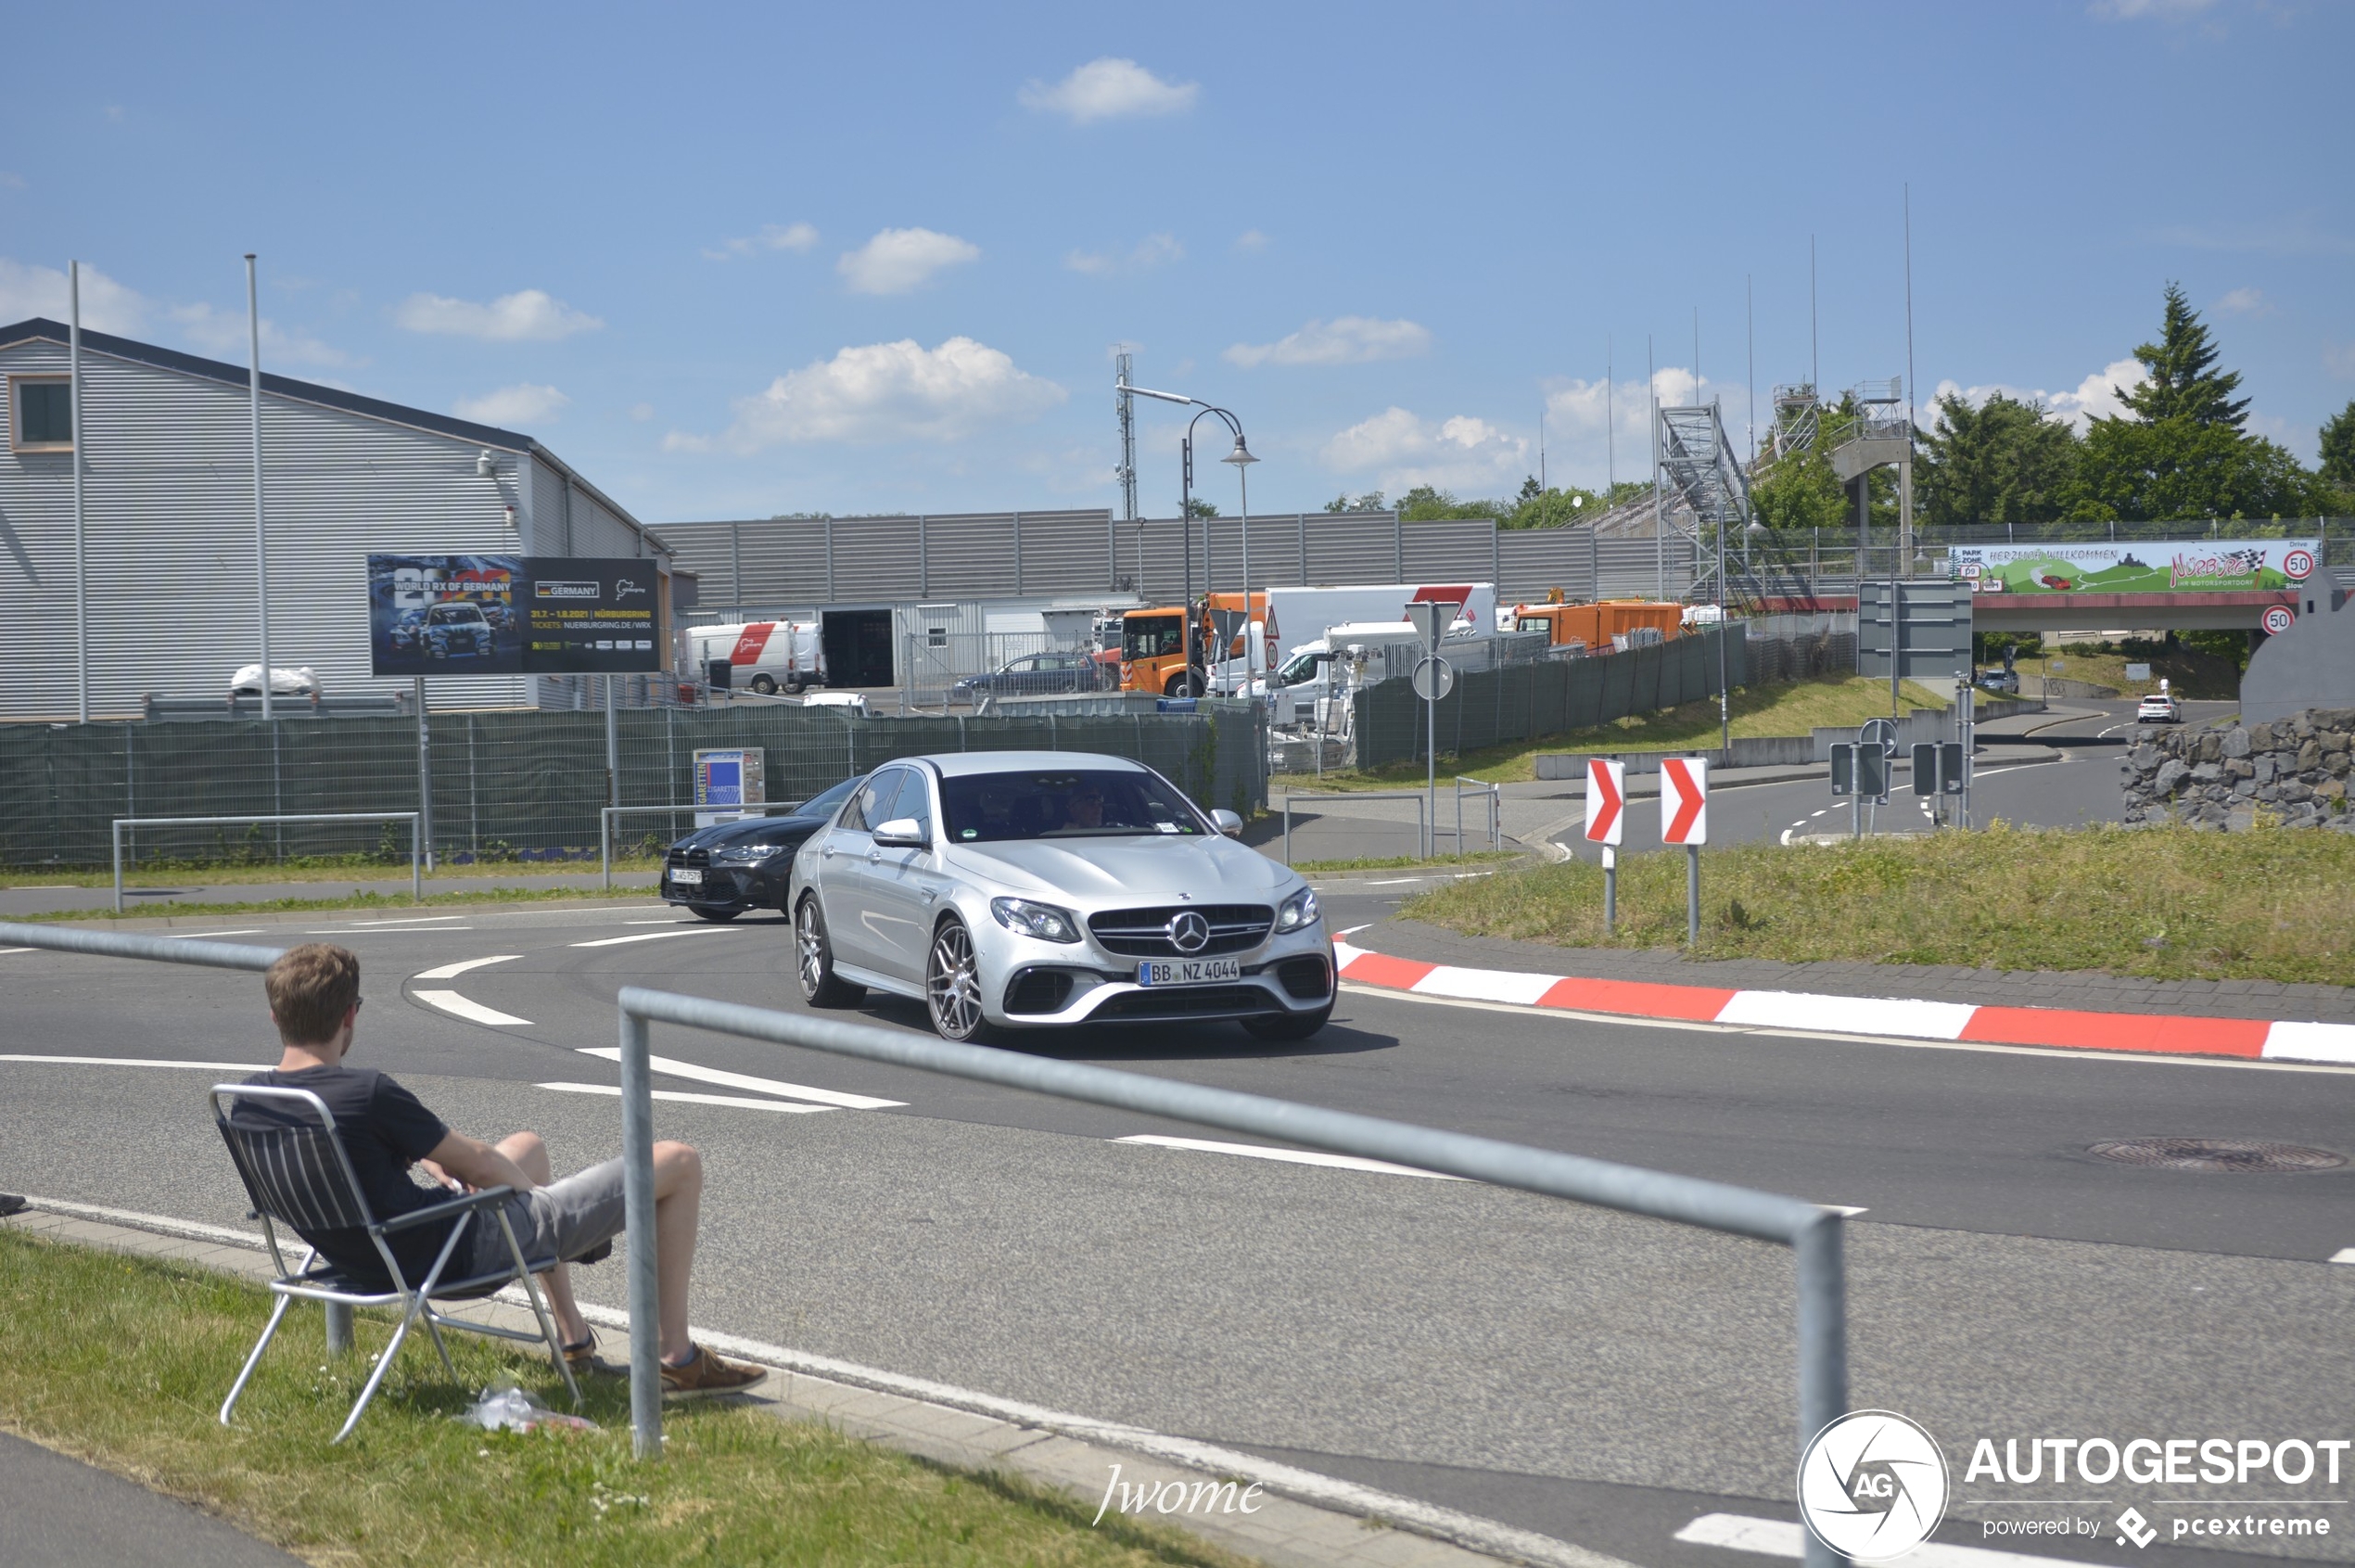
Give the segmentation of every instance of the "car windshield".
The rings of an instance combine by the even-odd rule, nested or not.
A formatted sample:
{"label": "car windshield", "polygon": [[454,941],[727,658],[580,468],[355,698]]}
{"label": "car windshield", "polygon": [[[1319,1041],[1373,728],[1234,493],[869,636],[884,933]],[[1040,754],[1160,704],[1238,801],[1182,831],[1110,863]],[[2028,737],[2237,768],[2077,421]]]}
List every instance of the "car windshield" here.
{"label": "car windshield", "polygon": [[795,816],[831,816],[844,802],[863,780],[862,776],[846,780],[804,802],[793,810]]}
{"label": "car windshield", "polygon": [[1183,644],[1183,621],[1178,614],[1158,617],[1128,618],[1125,623],[1124,655],[1128,660],[1149,659],[1180,652]]}
{"label": "car windshield", "polygon": [[1095,836],[1171,835],[1208,836],[1210,830],[1190,802],[1154,775],[1139,771],[1059,771],[950,775],[940,782],[948,841],[965,843]]}

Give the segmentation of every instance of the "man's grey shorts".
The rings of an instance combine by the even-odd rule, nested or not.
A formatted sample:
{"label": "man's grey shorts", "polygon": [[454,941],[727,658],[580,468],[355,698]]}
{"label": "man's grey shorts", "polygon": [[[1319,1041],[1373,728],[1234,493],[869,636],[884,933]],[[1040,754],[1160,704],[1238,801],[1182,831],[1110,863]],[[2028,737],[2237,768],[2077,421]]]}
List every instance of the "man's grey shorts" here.
{"label": "man's grey shorts", "polygon": [[[625,1223],[623,1161],[617,1157],[533,1191],[511,1197],[503,1206],[527,1262],[538,1263],[549,1257],[567,1261],[620,1234]],[[486,1274],[512,1267],[504,1239],[491,1213],[483,1214],[472,1239],[474,1273]]]}

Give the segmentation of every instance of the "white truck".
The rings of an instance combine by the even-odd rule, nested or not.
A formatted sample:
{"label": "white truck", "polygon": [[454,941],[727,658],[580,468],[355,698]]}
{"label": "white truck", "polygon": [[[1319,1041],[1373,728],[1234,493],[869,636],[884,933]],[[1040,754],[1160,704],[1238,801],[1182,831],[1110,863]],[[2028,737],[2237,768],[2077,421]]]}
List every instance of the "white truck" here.
{"label": "white truck", "polygon": [[[1483,635],[1495,624],[1496,595],[1492,583],[1397,583],[1368,585],[1271,587],[1264,591],[1266,620],[1252,623],[1246,646],[1271,645],[1288,648],[1275,684],[1298,683],[1279,673],[1313,644],[1321,652],[1327,633],[1336,628],[1348,628],[1346,642],[1383,642],[1415,635],[1404,607],[1411,601],[1434,600],[1458,604],[1458,613],[1447,634],[1452,637]],[[1241,691],[1267,678],[1268,660],[1262,656],[1250,660],[1231,659],[1216,667],[1211,684],[1214,691]]]}
{"label": "white truck", "polygon": [[810,684],[823,684],[825,677],[819,625],[815,622],[759,621],[690,627],[686,631],[692,669],[699,679],[715,660],[727,660],[731,665],[731,689],[748,689],[764,696],[782,691],[796,695]]}

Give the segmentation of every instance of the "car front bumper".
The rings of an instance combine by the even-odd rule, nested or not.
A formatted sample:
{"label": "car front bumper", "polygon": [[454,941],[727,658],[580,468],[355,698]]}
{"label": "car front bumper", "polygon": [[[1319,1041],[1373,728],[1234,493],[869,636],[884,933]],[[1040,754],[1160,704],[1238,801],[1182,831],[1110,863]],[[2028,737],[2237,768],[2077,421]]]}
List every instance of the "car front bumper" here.
{"label": "car front bumper", "polygon": [[1221,956],[1236,959],[1241,974],[1236,978],[1192,985],[1143,986],[1136,983],[1139,960],[1101,950],[1093,941],[1062,946],[997,931],[1009,940],[985,942],[980,952],[985,1015],[993,1024],[1023,1028],[1068,1026],[1093,1022],[1203,1021],[1311,1013],[1331,1006],[1335,993],[1335,967],[1330,935],[1320,927],[1270,938],[1253,950]]}

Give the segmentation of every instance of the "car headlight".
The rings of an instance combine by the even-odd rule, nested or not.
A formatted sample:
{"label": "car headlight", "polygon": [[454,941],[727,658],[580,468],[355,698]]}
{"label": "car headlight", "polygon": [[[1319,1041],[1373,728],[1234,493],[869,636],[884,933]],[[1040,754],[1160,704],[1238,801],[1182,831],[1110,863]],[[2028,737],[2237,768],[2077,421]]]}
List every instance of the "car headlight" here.
{"label": "car headlight", "polygon": [[727,845],[715,851],[712,858],[716,864],[746,864],[766,860],[788,846],[764,843]]}
{"label": "car headlight", "polygon": [[1076,943],[1080,939],[1077,922],[1070,911],[1052,906],[1014,898],[1000,897],[991,899],[991,911],[999,924],[1017,933],[1043,940],[1060,943]]}
{"label": "car headlight", "polygon": [[1300,931],[1315,924],[1319,917],[1319,909],[1316,892],[1311,888],[1304,888],[1285,900],[1279,910],[1275,924],[1275,931],[1279,934]]}

